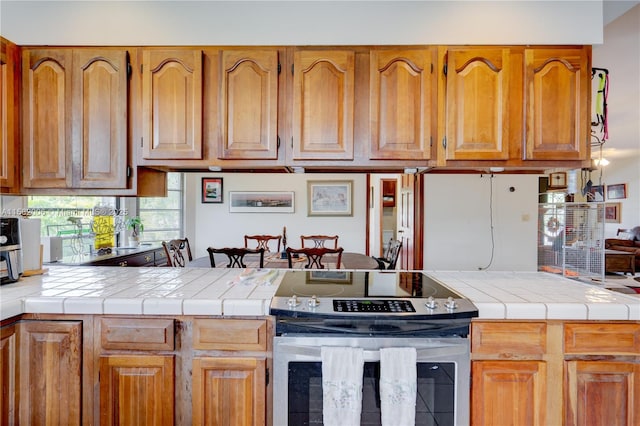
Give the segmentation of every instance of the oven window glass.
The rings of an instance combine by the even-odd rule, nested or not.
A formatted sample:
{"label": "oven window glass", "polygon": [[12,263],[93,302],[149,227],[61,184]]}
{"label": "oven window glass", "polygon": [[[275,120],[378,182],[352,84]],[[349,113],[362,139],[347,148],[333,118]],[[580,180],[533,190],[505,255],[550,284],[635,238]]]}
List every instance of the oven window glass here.
{"label": "oven window glass", "polygon": [[[455,363],[419,363],[417,365],[417,381],[416,426],[450,425],[454,423],[455,391]],[[312,425],[322,425],[322,362],[290,362],[288,370],[288,422],[289,426]],[[380,425],[380,395],[379,391],[380,363],[368,362],[364,366],[363,393],[361,425]]]}

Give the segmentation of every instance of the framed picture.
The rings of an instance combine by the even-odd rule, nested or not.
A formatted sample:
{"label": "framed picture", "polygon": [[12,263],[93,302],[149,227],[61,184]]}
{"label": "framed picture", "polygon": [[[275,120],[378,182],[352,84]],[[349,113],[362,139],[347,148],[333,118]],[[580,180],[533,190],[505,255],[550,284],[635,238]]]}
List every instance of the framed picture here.
{"label": "framed picture", "polygon": [[627,197],[626,190],[626,184],[616,184],[614,185],[607,185],[606,190],[607,188],[607,199],[624,199]]}
{"label": "framed picture", "polygon": [[218,177],[214,178],[208,178],[204,177],[206,178],[202,178],[202,186],[201,190],[202,196],[202,203],[223,203],[223,179]]}
{"label": "framed picture", "polygon": [[308,205],[307,216],[353,216],[352,203],[352,191],[353,181],[307,181],[307,188]]}
{"label": "framed picture", "polygon": [[587,202],[600,202],[604,201],[604,186],[602,185],[593,185],[589,190],[586,195],[587,197]]}
{"label": "framed picture", "polygon": [[230,204],[229,202],[229,211],[233,213],[266,213],[270,212],[285,213],[294,213],[294,192],[244,192],[240,191],[236,192],[233,191],[229,193]]}
{"label": "framed picture", "polygon": [[567,188],[567,172],[556,172],[554,173],[550,173],[548,183],[548,187],[554,189]]}
{"label": "framed picture", "polygon": [[610,223],[621,223],[621,205],[620,201],[615,203],[605,203],[605,222]]}

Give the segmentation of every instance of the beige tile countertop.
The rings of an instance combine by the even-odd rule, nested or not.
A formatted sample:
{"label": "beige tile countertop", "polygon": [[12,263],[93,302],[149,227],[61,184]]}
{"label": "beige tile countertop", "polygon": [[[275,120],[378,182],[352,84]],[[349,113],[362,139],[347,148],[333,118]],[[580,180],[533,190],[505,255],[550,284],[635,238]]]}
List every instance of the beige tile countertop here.
{"label": "beige tile countertop", "polygon": [[[0,320],[24,313],[83,314],[192,315],[228,315],[239,316],[268,315],[270,302],[286,270],[265,270],[247,277],[241,276],[243,271],[238,269],[186,268],[138,268],[75,266],[52,266],[46,274],[22,279],[16,283],[0,286]],[[424,271],[469,299],[478,307],[480,319],[535,319],[640,320],[640,298],[606,290],[602,285],[584,283],[543,272],[441,271]]]}

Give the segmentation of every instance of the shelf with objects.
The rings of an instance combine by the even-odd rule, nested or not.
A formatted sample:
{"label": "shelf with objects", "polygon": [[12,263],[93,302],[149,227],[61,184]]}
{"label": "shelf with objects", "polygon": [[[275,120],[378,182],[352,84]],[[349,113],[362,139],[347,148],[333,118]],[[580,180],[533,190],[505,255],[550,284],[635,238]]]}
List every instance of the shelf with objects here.
{"label": "shelf with objects", "polygon": [[604,283],[605,261],[604,237],[605,203],[591,202],[584,203],[578,202],[539,203],[538,220],[538,269],[542,271],[561,274],[567,277],[593,282]]}

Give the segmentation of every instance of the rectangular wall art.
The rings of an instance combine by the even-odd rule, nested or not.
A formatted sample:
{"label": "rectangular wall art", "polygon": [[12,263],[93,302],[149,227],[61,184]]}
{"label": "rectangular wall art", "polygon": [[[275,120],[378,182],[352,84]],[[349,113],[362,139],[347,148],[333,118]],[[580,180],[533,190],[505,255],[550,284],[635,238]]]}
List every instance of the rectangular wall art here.
{"label": "rectangular wall art", "polygon": [[233,213],[241,213],[245,212],[252,213],[256,212],[261,213],[275,212],[282,213],[294,213],[294,192],[271,192],[267,191],[259,192],[232,192],[229,193],[230,200],[229,211]]}

